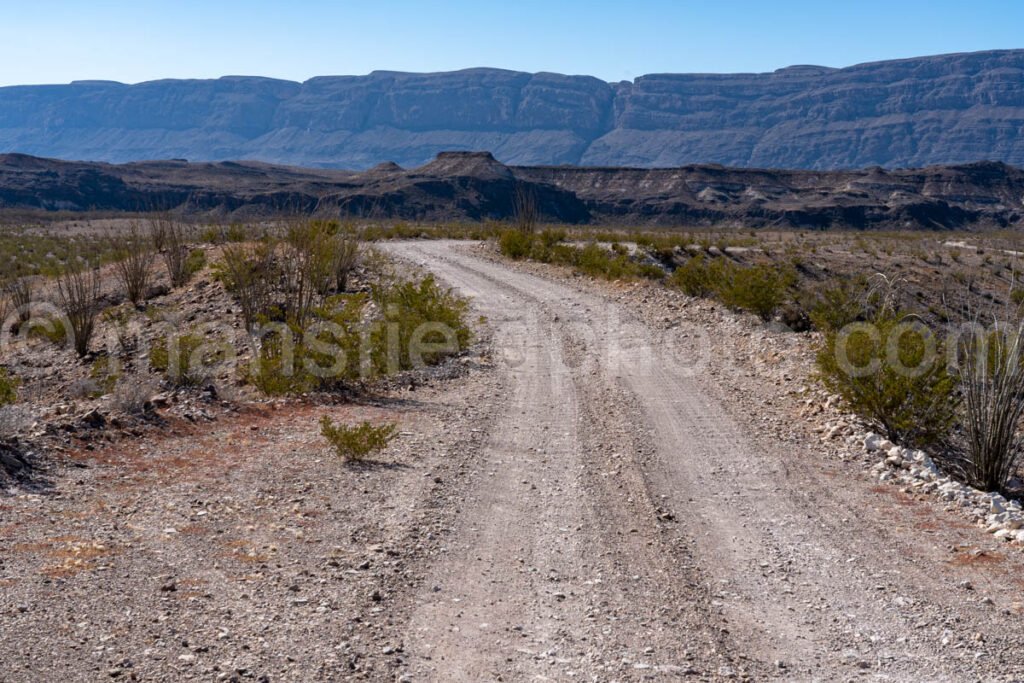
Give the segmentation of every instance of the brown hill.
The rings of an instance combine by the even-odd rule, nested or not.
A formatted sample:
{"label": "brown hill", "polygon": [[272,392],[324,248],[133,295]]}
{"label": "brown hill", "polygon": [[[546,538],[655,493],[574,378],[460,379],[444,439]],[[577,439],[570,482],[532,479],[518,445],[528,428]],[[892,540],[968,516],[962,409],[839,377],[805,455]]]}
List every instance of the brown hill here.
{"label": "brown hill", "polygon": [[654,223],[664,225],[706,225],[747,227],[988,229],[1020,226],[1024,220],[1024,171],[998,162],[889,171],[879,168],[826,172],[732,168],[704,165],[664,169],[550,166],[505,166],[487,152],[447,152],[424,166],[408,170],[388,163],[363,172],[295,168],[251,162],[190,163],[176,160],[115,165],[95,162],[66,162],[19,155],[0,155],[0,208],[88,211],[171,211],[184,214],[244,217],[290,212],[416,220],[461,220],[506,219],[512,215],[515,190],[522,187],[534,195],[545,220],[568,223]]}

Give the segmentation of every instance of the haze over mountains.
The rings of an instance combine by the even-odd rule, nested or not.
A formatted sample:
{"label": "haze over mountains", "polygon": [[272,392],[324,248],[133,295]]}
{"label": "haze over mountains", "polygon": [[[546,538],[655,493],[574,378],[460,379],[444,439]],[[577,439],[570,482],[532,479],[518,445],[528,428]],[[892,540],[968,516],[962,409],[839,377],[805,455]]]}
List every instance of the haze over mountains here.
{"label": "haze over mountains", "polygon": [[366,76],[317,77],[303,83],[252,77],[228,77],[215,80],[166,80],[130,85],[95,81],[0,88],[0,151],[59,158],[121,162],[149,159],[256,160],[282,164],[361,169],[389,160],[411,168],[426,163],[444,150],[490,150],[500,162],[517,165],[572,165],[670,167],[693,163],[717,163],[731,166],[806,169],[925,166],[989,160],[1024,166],[1024,49],[928,57],[866,64],[840,69],[799,65],[767,74],[672,74],[643,76],[633,82],[609,83],[591,77],[481,69],[431,74],[376,72]]}

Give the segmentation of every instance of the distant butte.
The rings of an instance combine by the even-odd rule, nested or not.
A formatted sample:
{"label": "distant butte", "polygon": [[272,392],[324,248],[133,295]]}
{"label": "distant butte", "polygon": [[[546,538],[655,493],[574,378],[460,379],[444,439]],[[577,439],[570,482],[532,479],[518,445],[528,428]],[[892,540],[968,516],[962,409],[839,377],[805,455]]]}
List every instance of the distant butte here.
{"label": "distant butte", "polygon": [[0,155],[0,209],[34,209],[80,211],[169,211],[184,215],[244,218],[299,212],[334,217],[392,218],[406,220],[503,220],[513,215],[513,198],[519,189],[533,193],[545,221],[573,224],[606,223],[676,226],[923,229],[956,229],[977,230],[1021,227],[1024,223],[1024,170],[997,162],[890,171],[877,167],[854,171],[813,171],[729,168],[718,165],[694,165],[668,169],[553,166],[507,166],[488,152],[444,152],[427,164],[408,170],[389,162],[364,172],[279,166],[256,162],[205,162],[159,161],[122,164],[59,161],[16,154]]}

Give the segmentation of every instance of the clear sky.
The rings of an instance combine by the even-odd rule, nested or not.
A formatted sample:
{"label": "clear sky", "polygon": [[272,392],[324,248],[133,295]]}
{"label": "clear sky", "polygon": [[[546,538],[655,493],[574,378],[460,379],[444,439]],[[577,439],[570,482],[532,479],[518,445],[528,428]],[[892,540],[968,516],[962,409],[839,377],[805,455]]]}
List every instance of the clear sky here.
{"label": "clear sky", "polygon": [[209,78],[224,75],[259,75],[301,80],[317,75],[364,74],[374,70],[437,71],[482,66],[593,75],[609,80],[631,79],[644,73],[767,71],[794,64],[848,65],[861,62],[940,53],[1024,47],[1024,0],[863,0],[637,1],[573,0],[439,0],[290,1],[241,0],[0,0],[0,85],[65,82],[81,79],[105,79],[132,82],[162,78]]}

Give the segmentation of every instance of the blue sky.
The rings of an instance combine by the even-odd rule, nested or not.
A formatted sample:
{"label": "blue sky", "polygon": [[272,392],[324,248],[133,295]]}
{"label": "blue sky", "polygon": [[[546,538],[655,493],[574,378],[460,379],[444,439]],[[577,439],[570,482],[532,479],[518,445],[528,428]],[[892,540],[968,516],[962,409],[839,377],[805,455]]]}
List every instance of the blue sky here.
{"label": "blue sky", "polygon": [[1024,47],[1024,2],[1003,0],[984,2],[899,0],[844,2],[785,0],[699,2],[656,0],[629,3],[598,0],[439,1],[356,2],[313,0],[283,2],[222,0],[162,2],[109,0],[0,0],[0,85],[67,82],[78,79],[105,79],[133,82],[162,78],[207,78],[230,74],[261,75],[298,80],[318,75],[367,73],[375,69],[434,71],[480,66],[593,75],[609,80],[631,79],[644,73],[766,71],[794,64],[848,65],[861,62],[938,53]]}

